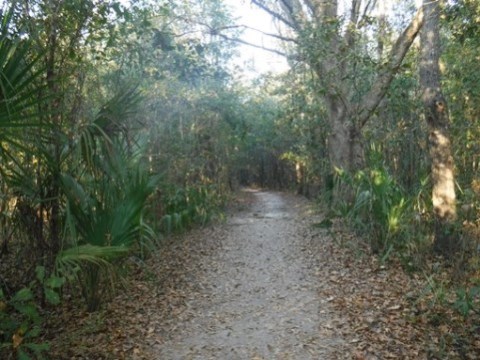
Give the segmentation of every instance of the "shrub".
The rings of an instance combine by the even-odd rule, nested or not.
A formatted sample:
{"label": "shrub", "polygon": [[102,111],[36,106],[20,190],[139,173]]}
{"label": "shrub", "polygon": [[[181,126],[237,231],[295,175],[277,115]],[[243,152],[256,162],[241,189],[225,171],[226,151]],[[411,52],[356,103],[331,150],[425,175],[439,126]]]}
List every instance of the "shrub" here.
{"label": "shrub", "polygon": [[[45,272],[45,268],[41,266],[36,266],[36,280],[31,282],[28,286],[21,289],[8,299],[0,288],[0,354],[2,358],[15,357],[19,359],[43,359],[46,351],[48,351],[49,347],[48,343],[37,341],[42,333],[42,327],[43,319],[39,309],[39,303],[44,300],[51,305],[58,305],[60,302],[60,296],[58,292],[65,282],[65,279],[54,275],[47,277]],[[36,298],[36,293],[40,293],[43,299]]]}

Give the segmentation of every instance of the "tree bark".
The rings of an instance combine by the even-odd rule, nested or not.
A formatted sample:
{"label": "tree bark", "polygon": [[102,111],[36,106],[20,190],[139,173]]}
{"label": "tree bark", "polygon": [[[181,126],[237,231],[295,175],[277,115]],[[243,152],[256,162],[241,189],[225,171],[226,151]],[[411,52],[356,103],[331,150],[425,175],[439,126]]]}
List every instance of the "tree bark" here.
{"label": "tree bark", "polygon": [[454,171],[454,164],[448,130],[449,120],[447,104],[442,92],[440,79],[441,75],[439,63],[440,55],[439,14],[439,1],[423,0],[423,4],[426,20],[420,35],[421,43],[420,78],[422,89],[422,98],[425,110],[425,116],[429,130],[429,151],[431,159],[432,198],[435,221],[435,249],[445,255],[450,255],[455,248],[455,240],[451,230],[456,217],[456,201]]}
{"label": "tree bark", "polygon": [[328,147],[329,157],[333,171],[342,170],[348,172],[353,172],[363,165],[362,129],[372,116],[386,93],[407,52],[422,27],[424,19],[421,7],[394,44],[389,54],[385,56],[387,60],[380,65],[371,88],[359,99],[348,75],[350,69],[354,67],[352,54],[354,54],[361,23],[373,6],[371,1],[365,3],[360,0],[352,0],[350,14],[346,30],[342,30],[341,21],[338,12],[338,0],[278,0],[272,3],[261,0],[252,0],[253,3],[273,16],[277,21],[290,29],[296,36],[300,57],[314,70],[318,77],[327,109],[327,121],[329,126]]}

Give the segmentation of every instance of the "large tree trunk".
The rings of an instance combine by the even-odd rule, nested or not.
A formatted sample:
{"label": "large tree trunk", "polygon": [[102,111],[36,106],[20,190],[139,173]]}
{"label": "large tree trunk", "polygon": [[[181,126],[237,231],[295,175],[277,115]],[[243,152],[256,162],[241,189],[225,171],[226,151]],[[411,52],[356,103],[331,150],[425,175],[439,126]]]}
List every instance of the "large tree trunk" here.
{"label": "large tree trunk", "polygon": [[329,122],[330,132],[328,138],[328,147],[329,159],[333,169],[336,172],[341,170],[349,173],[359,169],[363,164],[363,156],[362,135],[361,131],[354,122],[348,110],[344,108],[338,111],[329,111]]}
{"label": "large tree trunk", "polygon": [[420,9],[393,45],[391,50],[379,67],[371,88],[360,99],[348,75],[355,66],[355,48],[362,24],[375,2],[358,0],[351,0],[351,10],[346,27],[338,26],[342,21],[338,13],[338,0],[280,0],[269,2],[262,0],[250,0],[256,5],[267,12],[293,33],[289,41],[297,45],[300,57],[315,71],[322,86],[322,95],[326,104],[329,129],[328,144],[329,157],[333,171],[341,170],[352,173],[363,163],[362,134],[361,130],[374,113],[387,91],[407,52],[417,35],[424,22],[422,9]]}
{"label": "large tree trunk", "polygon": [[431,159],[432,199],[435,221],[435,249],[446,255],[450,255],[454,249],[456,244],[451,229],[456,216],[456,201],[454,177],[454,163],[452,155],[448,129],[449,119],[446,101],[442,93],[440,79],[441,75],[439,64],[440,50],[439,27],[439,1],[423,0],[423,4],[426,20],[420,36],[421,45],[420,79],[423,92],[422,97],[425,109],[425,115],[429,129],[429,147]]}
{"label": "large tree trunk", "polygon": [[[364,154],[362,129],[372,116],[385,95],[395,75],[410,47],[422,27],[424,19],[423,10],[419,9],[415,16],[396,41],[382,66],[379,70],[371,88],[357,101],[350,100],[355,97],[351,89],[351,84],[342,79],[343,74],[349,70],[345,59],[350,55],[341,53],[340,48],[347,48],[350,53],[354,51],[356,26],[359,20],[359,0],[353,2],[349,28],[342,38],[337,32],[334,36],[329,36],[330,40],[327,56],[322,59],[313,59],[312,63],[316,65],[316,71],[327,92],[325,99],[327,106],[330,131],[328,148],[330,161],[334,171],[340,169],[349,173],[353,173],[364,165]],[[328,11],[331,17],[332,11]],[[345,192],[339,191],[340,195]]]}

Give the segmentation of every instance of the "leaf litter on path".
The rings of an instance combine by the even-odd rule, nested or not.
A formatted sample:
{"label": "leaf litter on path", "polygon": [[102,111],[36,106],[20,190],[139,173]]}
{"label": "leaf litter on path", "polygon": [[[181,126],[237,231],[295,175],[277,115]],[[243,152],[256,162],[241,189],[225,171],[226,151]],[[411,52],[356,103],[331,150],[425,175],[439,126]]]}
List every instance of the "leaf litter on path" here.
{"label": "leaf litter on path", "polygon": [[409,295],[423,285],[419,279],[406,276],[397,265],[383,266],[373,257],[339,245],[337,237],[349,237],[349,233],[312,226],[322,220],[321,216],[311,211],[310,203],[301,197],[277,192],[249,191],[242,193],[235,210],[230,213],[226,222],[195,230],[173,239],[153,256],[130,281],[124,292],[113,299],[100,314],[88,315],[80,312],[64,313],[63,318],[70,316],[73,322],[64,319],[62,331],[58,331],[52,351],[60,359],[355,359],[433,359],[427,348],[432,332],[423,321],[415,321],[417,310]]}

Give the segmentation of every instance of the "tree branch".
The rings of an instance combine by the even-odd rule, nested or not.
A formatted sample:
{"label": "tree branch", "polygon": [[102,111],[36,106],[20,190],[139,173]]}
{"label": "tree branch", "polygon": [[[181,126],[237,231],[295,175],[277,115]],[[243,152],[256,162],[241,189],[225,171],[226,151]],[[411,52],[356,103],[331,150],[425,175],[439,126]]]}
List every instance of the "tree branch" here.
{"label": "tree branch", "polygon": [[234,25],[217,28],[212,28],[206,24],[201,24],[209,28],[211,33],[218,35],[223,30],[233,29],[238,28],[236,29],[241,28],[251,30],[259,33],[263,35],[277,39],[282,41],[296,43],[294,44],[298,44],[298,41],[296,39],[288,37],[273,33],[265,32],[259,29],[245,25]]}
{"label": "tree branch", "polygon": [[355,42],[355,34],[357,30],[357,24],[360,13],[360,7],[361,1],[357,0],[353,0],[352,3],[352,7],[349,21],[345,35],[345,42],[348,48],[353,49]]}
{"label": "tree branch", "polygon": [[293,6],[290,1],[291,0],[279,0],[290,16],[291,17],[293,18],[295,13],[293,7]]}
{"label": "tree branch", "polygon": [[215,35],[217,35],[226,40],[239,43],[256,48],[269,52],[274,53],[281,56],[288,57],[288,54],[279,50],[271,48],[266,47],[261,45],[254,44],[244,40],[237,38],[230,37],[226,35],[219,33]]}
{"label": "tree branch", "polygon": [[281,4],[280,6],[286,11],[297,30],[302,28],[305,22],[308,21],[308,17],[302,4],[299,0],[278,0]]}
{"label": "tree branch", "polygon": [[360,21],[365,19],[368,13],[374,8],[375,8],[376,4],[377,4],[377,0],[369,0],[366,5],[364,9],[363,14],[360,18]]}
{"label": "tree branch", "polygon": [[270,52],[275,53],[282,56],[287,56],[287,54],[279,50],[255,44],[239,38],[229,36],[221,33],[222,30],[226,30],[238,28],[244,28],[252,30],[260,33],[264,35],[272,37],[283,41],[297,43],[295,39],[282,36],[277,34],[267,33],[262,31],[258,29],[253,28],[246,25],[234,25],[221,27],[217,28],[213,28],[208,24],[199,22],[199,24],[207,28],[210,34],[218,36],[226,40],[239,43],[264,50]]}
{"label": "tree branch", "polygon": [[296,26],[295,25],[280,14],[274,11],[268,7],[258,0],[251,0],[252,3],[261,9],[265,11],[273,17],[286,25],[291,28],[297,30]]}
{"label": "tree branch", "polygon": [[350,17],[350,21],[351,23],[356,25],[357,24],[360,12],[360,9],[361,1],[357,0],[353,0],[352,3],[352,7]]}
{"label": "tree branch", "polygon": [[315,14],[315,6],[312,2],[311,0],[306,0],[304,1],[306,5],[313,15],[314,12]]}
{"label": "tree branch", "polygon": [[269,33],[253,27],[246,25],[237,25],[237,27],[239,27],[250,30],[255,31],[263,35],[271,37],[282,41],[291,42],[297,44],[298,44],[298,40],[290,37],[283,36],[278,34]]}
{"label": "tree branch", "polygon": [[368,93],[363,96],[359,104],[362,104],[358,111],[357,118],[360,128],[362,128],[366,123],[376,109],[386,93],[408,50],[418,34],[424,23],[424,15],[423,8],[420,8],[408,26],[396,41],[390,53],[390,58],[380,71],[376,78],[374,84]]}

